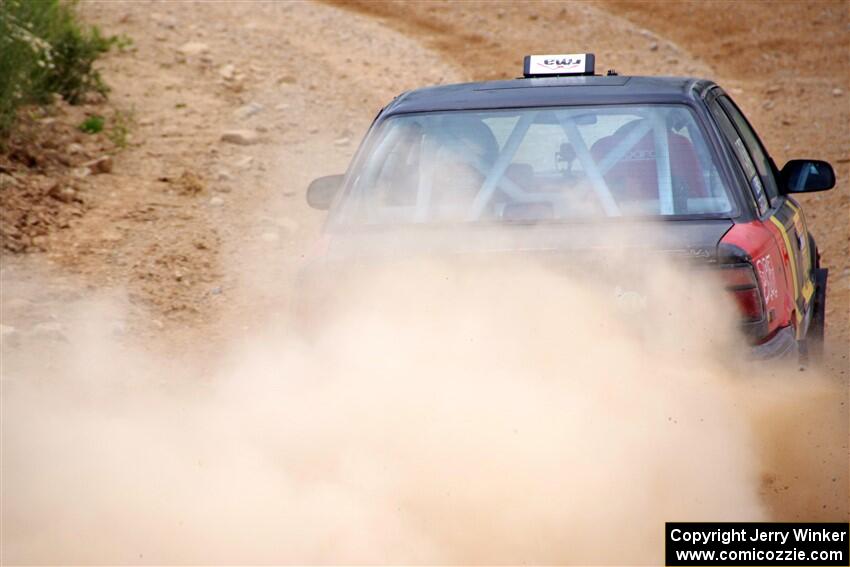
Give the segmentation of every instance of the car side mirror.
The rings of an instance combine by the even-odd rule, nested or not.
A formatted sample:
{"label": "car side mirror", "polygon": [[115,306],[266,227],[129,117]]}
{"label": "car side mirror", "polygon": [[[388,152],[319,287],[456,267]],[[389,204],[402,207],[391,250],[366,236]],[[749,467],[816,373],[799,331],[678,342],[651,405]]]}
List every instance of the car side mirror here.
{"label": "car side mirror", "polygon": [[833,168],[828,162],[817,160],[789,160],[780,172],[780,188],[783,194],[814,192],[831,189],[835,184],[835,174]]}
{"label": "car side mirror", "polygon": [[315,179],[309,184],[306,195],[308,204],[313,208],[321,210],[328,210],[342,185],[344,175],[333,175],[325,176]]}

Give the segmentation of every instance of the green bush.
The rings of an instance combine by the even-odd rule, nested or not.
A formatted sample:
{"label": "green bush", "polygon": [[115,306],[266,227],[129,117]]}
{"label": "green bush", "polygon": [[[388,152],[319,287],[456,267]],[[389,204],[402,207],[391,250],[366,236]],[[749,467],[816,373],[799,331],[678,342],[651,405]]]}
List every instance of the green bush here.
{"label": "green bush", "polygon": [[0,137],[7,135],[14,121],[16,109],[25,104],[46,104],[56,93],[72,104],[78,103],[87,92],[107,93],[107,89],[93,63],[102,54],[108,50],[117,39],[104,37],[96,27],[84,25],[78,21],[73,2],[58,0],[0,0]]}

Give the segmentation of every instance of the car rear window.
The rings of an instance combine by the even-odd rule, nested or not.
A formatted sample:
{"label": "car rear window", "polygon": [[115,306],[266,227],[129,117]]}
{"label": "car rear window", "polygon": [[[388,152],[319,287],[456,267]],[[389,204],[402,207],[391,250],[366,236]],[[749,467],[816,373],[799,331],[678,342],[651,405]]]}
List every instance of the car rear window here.
{"label": "car rear window", "polygon": [[716,216],[731,213],[732,205],[728,191],[691,109],[684,105],[623,105],[612,106],[437,112],[395,116],[384,121],[364,144],[364,152],[349,177],[349,187],[336,212],[342,224],[454,223],[562,221],[595,217],[707,215]]}

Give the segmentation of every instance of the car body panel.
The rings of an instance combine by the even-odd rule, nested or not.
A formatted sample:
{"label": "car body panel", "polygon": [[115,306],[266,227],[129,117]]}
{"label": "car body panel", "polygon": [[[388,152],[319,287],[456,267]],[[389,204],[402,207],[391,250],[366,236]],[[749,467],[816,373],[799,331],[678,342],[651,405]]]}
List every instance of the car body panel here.
{"label": "car body panel", "polygon": [[815,265],[808,231],[802,211],[792,199],[786,197],[784,205],[770,218],[771,224],[775,227],[786,268],[788,284],[788,301],[794,313],[794,324],[797,330],[797,339],[805,336],[811,313],[812,302],[815,291]]}
{"label": "car body panel", "polygon": [[741,253],[733,260],[742,260],[753,264],[758,279],[767,318],[765,336],[770,337],[780,329],[794,324],[794,309],[793,304],[792,281],[788,275],[786,253],[777,236],[777,228],[770,222],[757,221],[738,223],[722,238],[722,244],[735,246]]}
{"label": "car body panel", "polygon": [[391,227],[366,229],[330,235],[326,256],[327,261],[346,261],[354,259],[386,260],[434,255],[438,256],[513,251],[527,253],[561,251],[569,253],[613,251],[628,248],[643,252],[654,250],[667,253],[677,257],[715,263],[717,256],[717,243],[734,224],[728,219],[657,222],[563,223],[544,223],[531,225],[490,223],[480,226],[458,227],[409,227],[401,231]]}
{"label": "car body panel", "polygon": [[581,76],[575,77],[541,78],[449,85],[424,88],[402,94],[390,103],[383,111],[381,117],[385,118],[398,114],[447,110],[469,110],[519,108],[547,106],[594,104],[681,103],[698,100],[706,88],[713,84],[704,80],[670,77]]}

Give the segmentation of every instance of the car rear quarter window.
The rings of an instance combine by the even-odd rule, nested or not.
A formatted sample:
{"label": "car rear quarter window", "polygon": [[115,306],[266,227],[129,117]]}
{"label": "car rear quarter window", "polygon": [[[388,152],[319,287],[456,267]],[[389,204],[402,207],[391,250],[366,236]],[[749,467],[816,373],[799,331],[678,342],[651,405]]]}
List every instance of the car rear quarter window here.
{"label": "car rear quarter window", "polygon": [[756,205],[760,216],[765,214],[769,208],[768,198],[758,170],[741,136],[729,117],[716,100],[708,105],[724,137],[731,146],[747,180],[751,194]]}
{"label": "car rear quarter window", "polygon": [[759,173],[765,191],[771,204],[779,197],[778,188],[773,170],[773,166],[766,150],[755,132],[740,110],[728,96],[719,96],[718,101],[729,116],[743,141]]}

